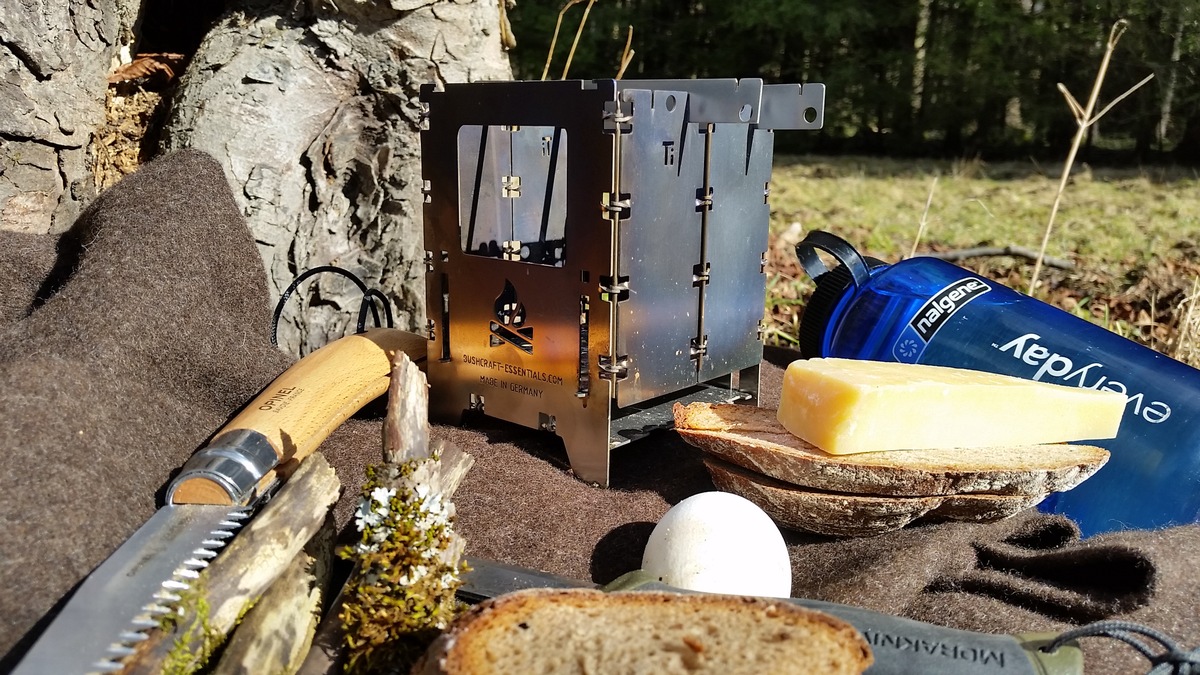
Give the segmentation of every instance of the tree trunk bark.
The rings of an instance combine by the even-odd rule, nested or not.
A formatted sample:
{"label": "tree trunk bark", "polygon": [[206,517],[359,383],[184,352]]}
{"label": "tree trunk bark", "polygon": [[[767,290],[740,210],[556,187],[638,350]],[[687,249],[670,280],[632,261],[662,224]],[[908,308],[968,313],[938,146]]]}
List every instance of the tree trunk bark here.
{"label": "tree trunk bark", "polygon": [[96,193],[90,146],[94,132],[105,122],[106,75],[121,47],[132,44],[142,0],[43,2],[28,0],[6,0],[0,3],[0,154],[0,230],[45,234],[65,231]]}
{"label": "tree trunk bark", "polygon": [[1181,47],[1183,40],[1186,10],[1182,8],[1175,8],[1175,21],[1171,31],[1172,41],[1172,47],[1167,68],[1166,82],[1163,86],[1163,93],[1159,113],[1159,120],[1156,130],[1156,139],[1160,151],[1166,146],[1166,140],[1171,127],[1175,93],[1177,87],[1179,64],[1181,57]]}
{"label": "tree trunk bark", "polygon": [[914,40],[914,52],[912,74],[911,114],[914,121],[919,117],[923,103],[927,54],[932,5],[933,0],[918,0],[918,16]]}
{"label": "tree trunk bark", "polygon": [[[293,12],[298,3],[274,3],[266,11],[248,1],[209,32],[181,81],[164,126],[162,150],[192,146],[209,152],[221,162],[258,242],[275,298],[302,272],[325,264],[343,267],[391,299],[396,308],[396,326],[411,330],[424,329],[424,276],[419,132],[422,112],[418,97],[421,84],[511,78],[510,65],[501,45],[503,18],[498,0],[341,0],[324,4],[302,17]],[[294,354],[306,353],[352,330],[363,294],[341,276],[319,275],[304,285],[285,309],[278,336],[281,347]]]}
{"label": "tree trunk bark", "polygon": [[1200,109],[1193,109],[1186,115],[1180,139],[1172,152],[1176,161],[1190,165],[1195,165],[1200,162]]}

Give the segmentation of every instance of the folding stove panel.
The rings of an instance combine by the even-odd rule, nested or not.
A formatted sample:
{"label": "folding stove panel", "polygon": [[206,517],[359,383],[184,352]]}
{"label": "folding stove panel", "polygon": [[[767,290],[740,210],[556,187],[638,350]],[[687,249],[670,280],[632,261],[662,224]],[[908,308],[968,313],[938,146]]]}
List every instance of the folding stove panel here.
{"label": "folding stove panel", "polygon": [[617,383],[617,406],[624,407],[666,395],[698,384],[698,371],[691,350],[700,310],[700,290],[693,276],[701,257],[702,215],[697,204],[697,191],[703,184],[703,141],[684,117],[688,95],[681,91],[628,89],[621,92],[623,107],[633,119],[620,141],[620,193],[629,196],[630,206],[619,222],[619,275],[628,288],[625,298],[618,303],[618,328],[617,353],[625,357],[627,372]]}
{"label": "folding stove panel", "polygon": [[562,436],[573,471],[584,480],[608,484],[609,450],[669,423],[672,403],[756,398],[760,357],[767,222],[766,188],[769,181],[773,128],[820,128],[824,90],[822,85],[763,85],[761,80],[621,81],[559,82],[491,82],[422,89],[428,113],[423,145],[431,412],[434,418],[456,422],[466,408]]}
{"label": "folding stove panel", "polygon": [[705,231],[705,246],[708,281],[704,284],[703,325],[700,336],[705,349],[700,362],[699,379],[706,380],[740,370],[743,376],[739,386],[744,389],[758,388],[745,380],[749,376],[757,377],[757,368],[762,356],[761,322],[763,318],[765,291],[765,260],[768,230],[761,225],[769,220],[768,194],[773,148],[773,131],[742,124],[715,124],[707,136],[710,146],[710,179],[713,191]]}

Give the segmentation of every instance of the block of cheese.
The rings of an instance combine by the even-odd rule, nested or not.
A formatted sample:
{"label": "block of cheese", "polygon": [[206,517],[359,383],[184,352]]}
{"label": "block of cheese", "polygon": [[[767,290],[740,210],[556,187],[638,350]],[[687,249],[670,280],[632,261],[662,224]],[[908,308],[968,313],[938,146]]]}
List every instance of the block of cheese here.
{"label": "block of cheese", "polygon": [[936,366],[827,358],[794,361],[786,370],[778,412],[778,422],[791,433],[826,452],[836,455],[888,450],[1025,445],[1111,438],[1116,436],[1126,402],[1124,394],[1065,386],[970,370]]}
{"label": "block of cheese", "polygon": [[1109,459],[1109,452],[1096,446],[1063,443],[971,448],[912,449],[832,455],[788,432],[777,420],[777,410],[745,405],[696,402],[686,405],[676,404],[674,411],[676,431],[686,442],[706,452],[706,458],[717,458],[778,481],[818,491],[860,495],[918,497],[966,494],[1017,495],[1044,497],[1050,493],[1070,490],[1099,471]]}

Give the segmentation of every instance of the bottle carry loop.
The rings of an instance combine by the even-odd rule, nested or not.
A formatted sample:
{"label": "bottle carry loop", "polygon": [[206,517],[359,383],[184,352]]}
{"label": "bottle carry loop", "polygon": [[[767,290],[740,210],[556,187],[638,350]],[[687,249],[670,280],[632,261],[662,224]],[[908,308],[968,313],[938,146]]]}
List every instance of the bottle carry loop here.
{"label": "bottle carry loop", "polygon": [[802,241],[796,245],[796,255],[803,269],[814,280],[829,270],[816,253],[816,248],[825,251],[831,255],[849,271],[856,288],[862,288],[870,279],[869,264],[858,251],[846,241],[837,236],[827,232],[817,230],[809,232]]}
{"label": "bottle carry loop", "polygon": [[[830,334],[838,308],[847,299],[853,297],[871,281],[870,269],[872,261],[865,258],[848,242],[833,234],[819,230],[809,232],[795,247],[797,258],[803,269],[815,283],[816,287],[805,307],[799,327],[797,346],[803,358],[828,356]],[[817,254],[818,249],[825,251],[842,264],[829,269]]]}

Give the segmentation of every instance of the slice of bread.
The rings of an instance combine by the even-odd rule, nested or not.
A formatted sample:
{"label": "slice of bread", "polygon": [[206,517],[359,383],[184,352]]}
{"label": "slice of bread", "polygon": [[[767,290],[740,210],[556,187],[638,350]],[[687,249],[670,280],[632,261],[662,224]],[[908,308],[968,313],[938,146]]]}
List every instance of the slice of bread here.
{"label": "slice of bread", "polygon": [[556,590],[538,589],[511,593],[481,603],[456,620],[431,646],[411,672],[428,675],[660,673],[709,673],[759,675],[770,673],[860,673],[874,662],[868,644],[856,630],[842,619],[777,600],[732,596],[654,592],[604,592],[587,589]]}
{"label": "slice of bread", "polygon": [[1092,475],[1106,463],[1110,454],[1102,448],[1083,445],[1054,444],[1014,447],[926,450],[896,450],[847,455],[830,455],[786,431],[776,419],[774,410],[744,405],[695,403],[674,406],[675,428],[685,440],[712,455],[742,467],[794,485],[825,491],[870,495],[925,497],[958,494],[971,494],[1044,496],[1052,492],[1068,490]]}
{"label": "slice of bread", "polygon": [[951,520],[978,522],[988,522],[1005,518],[1038,504],[1046,496],[970,494],[916,497],[871,496],[814,491],[787,484],[717,459],[705,458],[705,463],[717,488],[744,497],[757,505],[781,526],[831,536],[869,536],[899,529],[919,519],[932,521]]}

